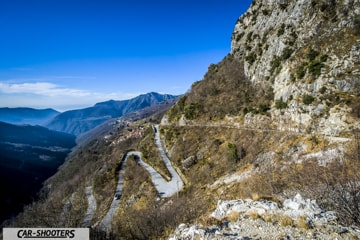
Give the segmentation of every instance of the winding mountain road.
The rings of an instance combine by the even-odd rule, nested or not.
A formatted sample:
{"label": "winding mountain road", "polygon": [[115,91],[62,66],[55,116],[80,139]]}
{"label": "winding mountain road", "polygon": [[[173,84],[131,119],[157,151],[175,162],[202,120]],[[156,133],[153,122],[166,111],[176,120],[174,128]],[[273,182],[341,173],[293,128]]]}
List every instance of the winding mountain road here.
{"label": "winding mountain road", "polygon": [[[159,129],[159,125],[155,125],[153,129],[154,129],[155,135],[154,141],[158,149],[160,155],[165,165],[168,169],[171,176],[170,181],[166,181],[156,170],[142,160],[142,153],[138,151],[131,151],[126,154],[122,160],[121,169],[119,173],[119,177],[116,189],[115,195],[120,196],[114,198],[109,209],[107,213],[103,219],[100,224],[100,228],[105,231],[109,232],[111,228],[111,223],[119,205],[119,200],[121,196],[123,187],[124,179],[126,168],[126,162],[130,156],[135,156],[135,161],[141,166],[149,172],[152,181],[154,186],[158,192],[160,197],[171,197],[179,191],[185,186],[183,181],[172,165],[170,160],[167,156],[163,148],[161,143]],[[239,126],[233,125],[203,124],[190,124],[184,126],[195,127],[215,127],[232,128],[246,130],[256,131],[281,132],[276,129],[265,129],[247,128],[243,128]],[[294,131],[290,133],[299,134],[304,134],[300,132]]]}
{"label": "winding mountain road", "polygon": [[88,206],[87,211],[83,220],[82,226],[84,227],[88,227],[91,226],[91,222],[96,210],[97,206],[96,200],[93,194],[92,187],[90,186],[88,187],[86,187],[85,192],[88,202]]}
{"label": "winding mountain road", "polygon": [[[122,161],[121,169],[119,173],[119,177],[116,189],[115,195],[121,196],[123,187],[124,179],[126,168],[126,162],[130,156],[134,156],[137,163],[149,172],[152,181],[160,196],[163,197],[170,197],[176,193],[184,187],[184,183],[179,175],[175,170],[161,145],[160,136],[159,132],[158,125],[154,126],[155,138],[154,140],[157,147],[160,155],[171,175],[171,180],[167,181],[153,168],[142,160],[142,153],[138,151],[131,151],[126,154]],[[108,232],[111,227],[111,223],[119,205],[119,199],[115,196],[107,213],[101,222],[100,226],[103,230]]]}

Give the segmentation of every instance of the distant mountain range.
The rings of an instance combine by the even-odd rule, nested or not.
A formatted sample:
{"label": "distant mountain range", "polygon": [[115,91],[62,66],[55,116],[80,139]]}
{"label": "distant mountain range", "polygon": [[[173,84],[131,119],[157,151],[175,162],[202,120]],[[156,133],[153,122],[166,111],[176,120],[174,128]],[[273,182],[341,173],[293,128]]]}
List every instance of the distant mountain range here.
{"label": "distant mountain range", "polygon": [[131,113],[126,114],[119,118],[114,118],[110,119],[90,130],[84,133],[77,136],[76,141],[79,146],[83,146],[90,142],[91,140],[95,139],[100,136],[103,136],[107,134],[113,134],[118,127],[118,130],[128,122],[133,122],[142,119],[148,118],[149,121],[160,121],[164,113],[176,103],[176,99],[172,99],[159,103],[155,104],[137,111],[129,112]]}
{"label": "distant mountain range", "polygon": [[41,126],[21,125],[16,125],[0,122],[0,187],[1,191],[0,198],[0,222],[5,219],[13,216],[23,209],[24,204],[28,204],[32,202],[41,188],[44,181],[55,173],[60,165],[63,163],[67,155],[75,145],[75,136],[65,133],[53,131]]}
{"label": "distant mountain range", "polygon": [[59,112],[53,109],[37,109],[20,107],[18,108],[10,108],[6,107],[4,108],[0,108],[0,121],[12,124],[19,124],[40,125],[44,125],[46,124],[57,115],[61,112]]}
{"label": "distant mountain range", "polygon": [[61,113],[53,109],[37,109],[20,107],[18,108],[0,108],[0,121],[12,124],[21,125],[27,124],[30,125],[38,125],[46,127],[52,130],[63,132],[75,135],[77,136],[88,131],[113,118],[121,117],[127,114],[137,114],[136,112],[163,102],[175,100],[180,96],[151,92],[149,93],[140,95],[132,99],[119,101],[113,100],[97,103],[94,106],[82,109],[71,110]]}
{"label": "distant mountain range", "polygon": [[53,130],[69,133],[77,136],[90,130],[112,118],[120,117],[124,115],[168,100],[176,99],[178,96],[163,94],[152,92],[151,93],[143,94],[131,99],[119,101],[111,100],[104,102],[98,103],[91,107],[83,109],[73,110],[67,111],[56,116],[46,127]]}
{"label": "distant mountain range", "polygon": [[[2,192],[0,196],[0,223],[4,220],[12,217],[22,210],[23,206],[30,203],[35,199],[44,181],[54,174],[63,163],[69,153],[76,144],[76,135],[78,135],[80,144],[96,137],[103,132],[108,132],[111,126],[119,121],[125,122],[148,117],[156,112],[163,112],[174,104],[178,96],[151,92],[128,100],[118,101],[111,100],[95,104],[93,107],[68,111],[61,113],[51,109],[9,108],[0,108],[0,188]],[[122,116],[121,120],[116,119]]]}

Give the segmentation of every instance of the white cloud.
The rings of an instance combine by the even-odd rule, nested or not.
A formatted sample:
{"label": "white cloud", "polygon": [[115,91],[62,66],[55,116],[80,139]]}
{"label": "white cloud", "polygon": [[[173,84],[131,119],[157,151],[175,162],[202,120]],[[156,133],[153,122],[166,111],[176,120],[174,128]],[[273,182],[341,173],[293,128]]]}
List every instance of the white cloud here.
{"label": "white cloud", "polygon": [[36,82],[34,83],[0,83],[0,92],[8,94],[32,94],[51,97],[60,96],[67,97],[65,96],[78,97],[83,97],[91,95],[91,93],[87,91],[78,89],[64,88],[58,85],[52,83],[46,82]]}
{"label": "white cloud", "polygon": [[111,99],[118,100],[130,99],[131,98],[139,95],[141,93],[125,93],[117,92],[105,93],[73,88],[69,88],[56,84],[48,82],[34,82],[18,83],[0,82],[0,107],[21,107],[44,108],[54,108],[61,111],[76,109],[92,106],[98,102],[106,101]]}

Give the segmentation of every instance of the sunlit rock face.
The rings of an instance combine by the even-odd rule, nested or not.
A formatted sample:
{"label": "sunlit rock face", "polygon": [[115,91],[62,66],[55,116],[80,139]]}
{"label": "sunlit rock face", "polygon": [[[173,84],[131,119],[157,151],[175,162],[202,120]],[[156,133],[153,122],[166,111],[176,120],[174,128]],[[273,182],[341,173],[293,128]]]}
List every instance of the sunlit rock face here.
{"label": "sunlit rock face", "polygon": [[[269,118],[277,129],[301,132],[316,132],[327,135],[338,136],[359,127],[358,116],[354,118],[358,109],[360,82],[360,1],[356,0],[341,1],[333,0],[293,1],[279,0],[256,0],[251,6],[247,12],[238,19],[233,32],[231,46],[231,52],[235,57],[244,61],[244,68],[246,76],[256,85],[271,85],[274,92],[274,104],[271,109]],[[246,124],[250,126],[257,126],[263,124],[264,119],[250,113],[246,118]],[[276,105],[276,100],[287,104],[280,108]]]}

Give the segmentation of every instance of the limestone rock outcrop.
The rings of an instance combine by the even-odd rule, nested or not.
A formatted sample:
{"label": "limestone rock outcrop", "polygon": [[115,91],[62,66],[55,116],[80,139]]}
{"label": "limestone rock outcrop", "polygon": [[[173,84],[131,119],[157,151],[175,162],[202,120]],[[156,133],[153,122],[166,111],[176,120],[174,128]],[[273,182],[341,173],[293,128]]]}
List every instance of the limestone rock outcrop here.
{"label": "limestone rock outcrop", "polygon": [[360,235],[360,229],[356,227],[345,227],[337,224],[336,214],[331,211],[327,211],[319,207],[314,200],[304,199],[299,193],[291,199],[285,199],[281,206],[276,202],[265,200],[261,200],[255,201],[250,199],[240,200],[219,201],[216,208],[210,216],[218,221],[218,225],[204,226],[198,225],[180,224],[175,231],[170,237],[169,240],[186,239],[357,239]]}
{"label": "limestone rock outcrop", "polygon": [[[286,130],[300,132],[316,132],[331,136],[338,136],[360,127],[358,119],[359,116],[354,117],[352,113],[359,115],[360,66],[360,0],[314,0],[310,1],[276,0],[255,0],[248,11],[238,19],[232,37],[231,52],[235,57],[244,61],[245,75],[256,85],[271,85],[274,92],[274,104],[271,109],[271,119],[276,128],[280,130]],[[261,119],[248,113],[246,125],[251,126],[262,125]],[[276,101],[282,101],[284,107],[276,107]]]}

